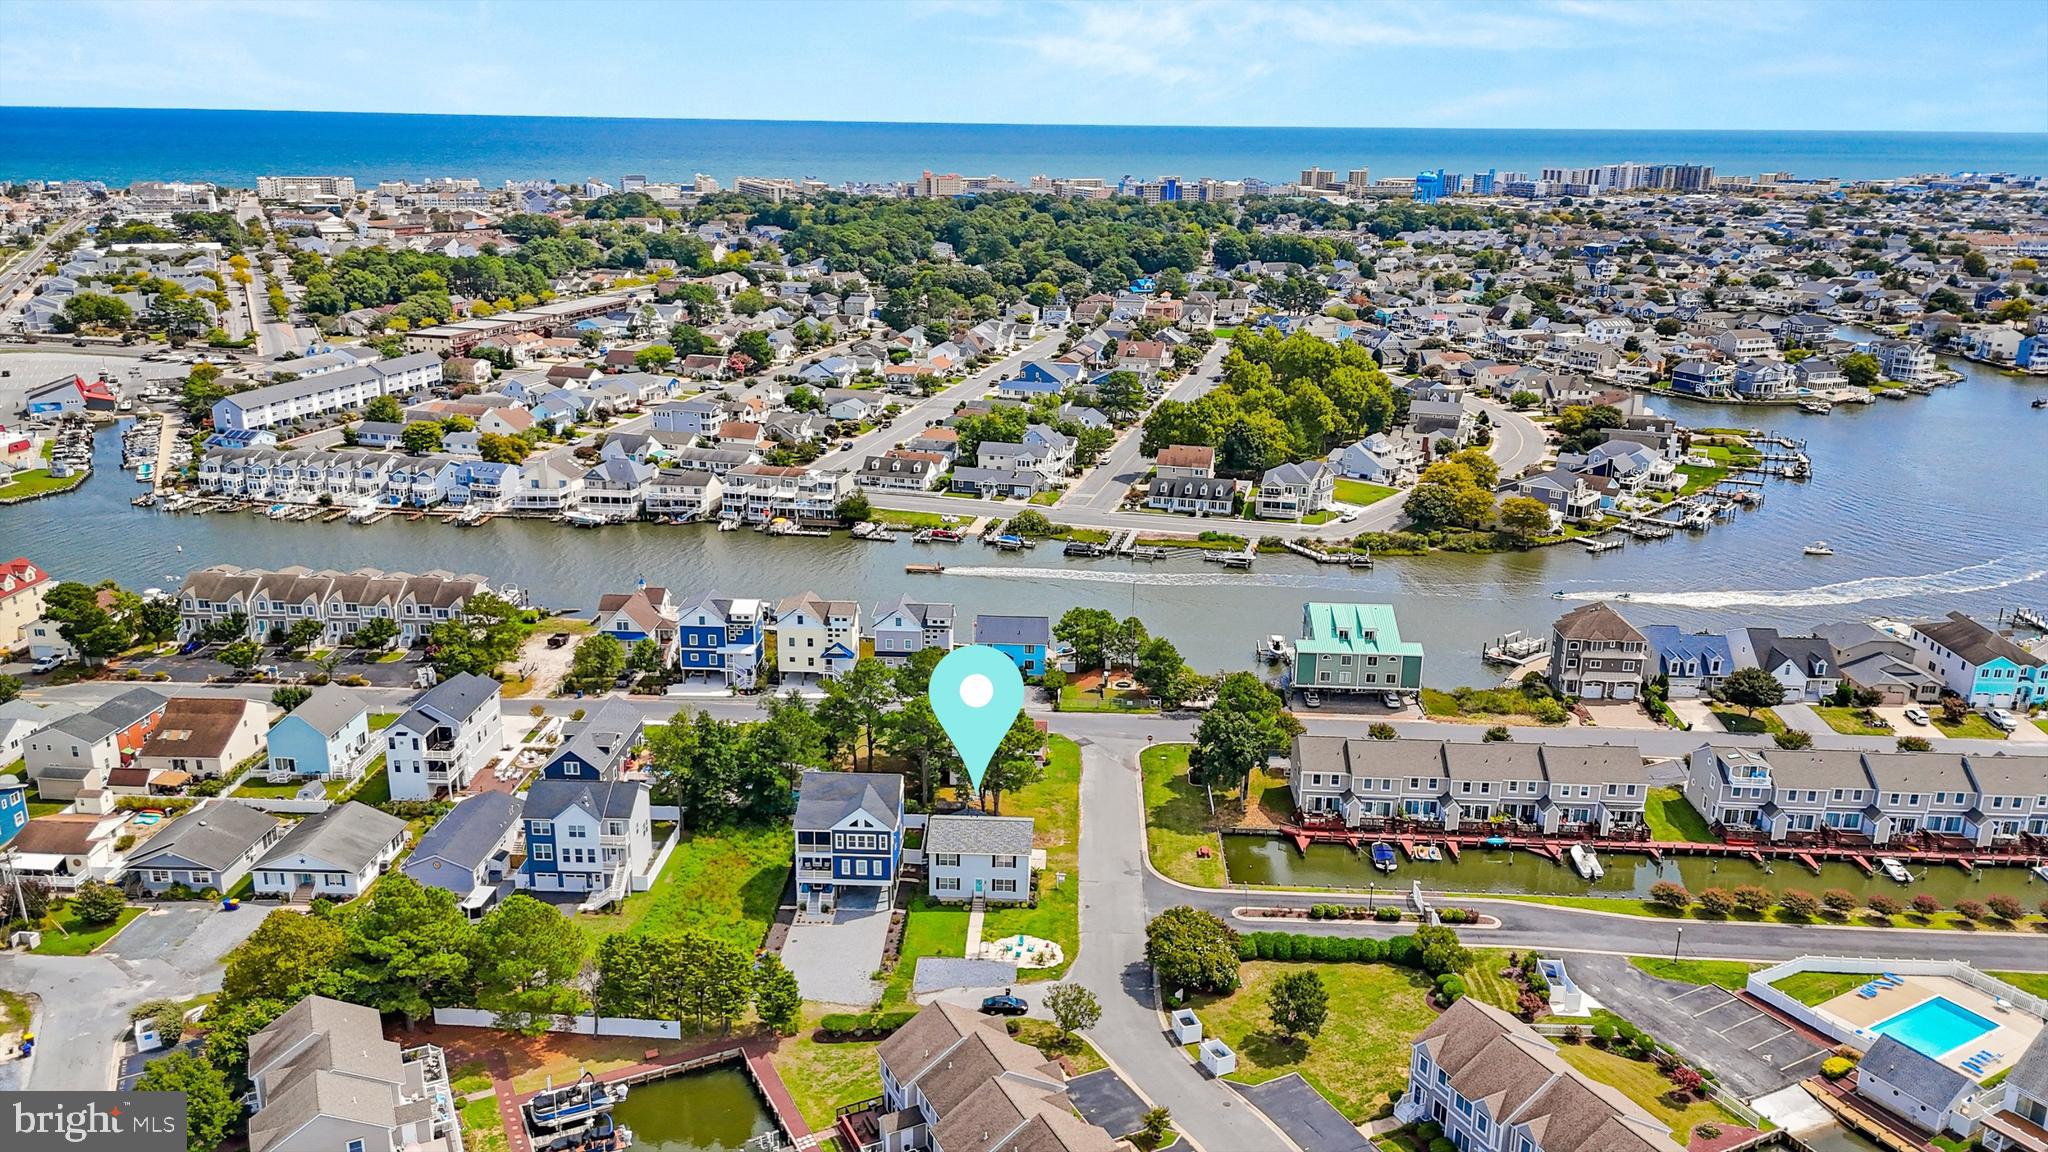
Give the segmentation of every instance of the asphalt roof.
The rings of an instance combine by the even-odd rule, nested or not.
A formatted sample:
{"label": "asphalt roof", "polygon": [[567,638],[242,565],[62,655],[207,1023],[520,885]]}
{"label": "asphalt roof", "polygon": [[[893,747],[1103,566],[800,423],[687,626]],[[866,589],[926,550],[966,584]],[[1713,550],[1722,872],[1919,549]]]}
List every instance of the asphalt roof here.
{"label": "asphalt roof", "polygon": [[966,815],[933,815],[928,821],[924,845],[927,854],[948,853],[1028,856],[1032,849],[1034,822],[1032,818]]}
{"label": "asphalt roof", "polygon": [[421,836],[410,857],[412,863],[436,857],[471,870],[488,858],[507,830],[519,820],[523,801],[516,795],[499,792],[485,792],[465,798]]}
{"label": "asphalt roof", "polygon": [[884,827],[893,829],[899,826],[903,807],[904,777],[890,774],[807,771],[801,777],[794,826],[800,829],[827,829],[835,826],[857,811],[865,811]]}
{"label": "asphalt roof", "polygon": [[217,870],[226,869],[279,825],[277,818],[237,801],[228,800],[205,804],[182,815],[152,837],[129,861],[131,867],[142,867],[163,854],[173,854],[185,860]]}
{"label": "asphalt roof", "polygon": [[405,827],[406,821],[359,802],[349,801],[308,817],[276,844],[258,863],[259,869],[272,861],[302,853],[333,864],[358,871],[369,864]]}
{"label": "asphalt roof", "polygon": [[332,735],[368,708],[362,698],[352,691],[339,685],[329,684],[318,688],[289,714],[323,735]]}

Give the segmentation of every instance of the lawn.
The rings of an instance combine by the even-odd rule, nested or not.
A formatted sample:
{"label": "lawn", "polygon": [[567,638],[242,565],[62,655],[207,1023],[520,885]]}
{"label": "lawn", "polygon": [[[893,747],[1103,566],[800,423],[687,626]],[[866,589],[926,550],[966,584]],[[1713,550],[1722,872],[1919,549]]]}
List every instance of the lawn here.
{"label": "lawn", "polygon": [[1895,734],[1892,728],[1877,721],[1882,721],[1867,709],[1816,705],[1811,709],[1837,733],[1855,736],[1889,736]]}
{"label": "lawn", "polygon": [[0,988],[0,1035],[8,1035],[26,1030],[30,1022],[32,1014],[29,1003],[23,995]]}
{"label": "lawn", "polygon": [[1737,734],[1778,734],[1787,731],[1786,726],[1773,710],[1768,708],[1760,709],[1753,718],[1738,709],[1713,709],[1712,714],[1720,721],[1727,732]]}
{"label": "lawn", "polygon": [[246,775],[231,795],[239,797],[274,799],[293,799],[299,791],[312,777],[297,778],[282,784],[269,783],[253,772]]}
{"label": "lawn", "polygon": [[1616,1088],[1671,1128],[1673,1137],[1682,1144],[1688,1141],[1694,1128],[1703,1124],[1732,1125],[1734,1119],[1712,1101],[1696,1101],[1680,1106],[1667,1100],[1672,1085],[1654,1062],[1637,1060],[1587,1044],[1562,1044],[1558,1050],[1562,1058],[1591,1078]]}
{"label": "lawn", "polygon": [[2048,733],[2048,718],[2033,720],[2035,726],[2045,733]]}
{"label": "lawn", "polygon": [[0,483],[0,502],[14,501],[67,490],[83,482],[88,473],[80,471],[65,477],[57,478],[50,476],[47,469],[34,469],[14,473],[8,481]]}
{"label": "lawn", "polygon": [[696,929],[751,952],[764,941],[789,874],[794,844],[786,828],[772,825],[755,828],[735,828],[685,834],[649,891],[628,895],[620,912],[579,915],[574,919],[598,937],[624,931],[639,933]]}
{"label": "lawn", "polygon": [[[1204,790],[1187,779],[1188,744],[1149,746],[1141,755],[1149,853],[1153,866],[1172,879],[1201,887],[1220,888],[1227,884],[1220,837],[1214,830]],[[1203,847],[1209,850],[1207,858],[1198,854]]]}
{"label": "lawn", "polygon": [[1669,842],[1717,843],[1709,825],[1678,788],[1655,788],[1648,793],[1645,806],[1645,819],[1655,840]]}
{"label": "lawn", "polygon": [[[1460,687],[1453,691],[1425,688],[1419,692],[1426,715],[1441,719],[1461,719],[1508,726],[1523,725],[1543,725],[1552,723],[1541,719],[1533,711],[1542,705],[1537,698],[1533,698],[1514,688],[1470,689]],[[1554,723],[1562,723],[1564,714],[1561,706],[1555,714],[1560,718]]]}
{"label": "lawn", "polygon": [[1938,710],[1931,713],[1932,724],[1945,736],[1965,739],[2006,740],[2008,735],[1991,724],[1987,717],[1975,712],[1967,713],[1960,723],[1951,724]]}
{"label": "lawn", "polygon": [[2048,973],[2033,972],[1994,971],[1987,974],[2020,990],[2036,996],[2048,998]]}
{"label": "lawn", "polygon": [[[908,905],[904,931],[896,964],[885,985],[881,1003],[885,1009],[907,1005],[914,980],[917,959],[925,956],[958,958],[964,956],[969,912],[965,905],[944,905],[934,902],[928,903],[923,895],[913,895]],[[983,935],[988,936],[986,917]]]}
{"label": "lawn", "polygon": [[1711,985],[1732,990],[1745,989],[1749,974],[1761,969],[1763,965],[1734,961],[1698,960],[1674,960],[1658,957],[1632,957],[1630,963],[1651,976],[1670,981],[1701,985]]}
{"label": "lawn", "polygon": [[1060,692],[1059,712],[1157,713],[1158,709],[1142,689],[1112,690],[1106,698],[1095,689],[1068,684]]}
{"label": "lawn", "polygon": [[1675,469],[1684,479],[1679,495],[1688,496],[1713,487],[1726,477],[1728,469],[1719,467],[1708,467],[1681,464]]}
{"label": "lawn", "polygon": [[[1228,1079],[1249,1084],[1263,1083],[1297,1072],[1352,1121],[1359,1122],[1388,1114],[1406,1079],[1413,1037],[1437,1015],[1425,1001],[1426,978],[1417,971],[1384,964],[1301,964],[1258,961],[1242,965],[1243,986],[1227,997],[1197,996],[1191,1002],[1208,1035],[1222,1037],[1239,1055],[1238,1069]],[[1319,1036],[1311,1039],[1289,1039],[1271,1033],[1267,991],[1280,976],[1299,969],[1320,972],[1328,989],[1330,1014]]]}
{"label": "lawn", "polygon": [[907,511],[874,507],[871,512],[871,520],[889,527],[914,531],[945,526],[946,518],[936,513]]}
{"label": "lawn", "polygon": [[1850,973],[1812,971],[1792,974],[1772,983],[1772,987],[1808,1006],[1818,1005],[1857,988],[1869,982],[1872,977],[1866,973]]}
{"label": "lawn", "polygon": [[1023,1018],[1013,1022],[1016,1039],[1037,1049],[1048,1058],[1064,1057],[1074,1067],[1074,1075],[1079,1076],[1107,1067],[1107,1062],[1086,1038],[1077,1033],[1064,1042],[1059,1037],[1057,1025],[1051,1021]]}
{"label": "lawn", "polygon": [[[984,920],[984,940],[1022,933],[1054,941],[1062,947],[1067,962],[1052,968],[1020,971],[1019,980],[1026,982],[1056,979],[1063,975],[1079,949],[1079,914],[1078,837],[1081,760],[1079,746],[1065,736],[1050,736],[1048,765],[1040,782],[1004,796],[1003,814],[1034,817],[1034,847],[1046,851],[1048,865],[1039,878],[1037,907],[989,908]],[[1059,874],[1065,873],[1065,884],[1059,884]]]}
{"label": "lawn", "polygon": [[116,921],[108,925],[89,927],[77,920],[70,907],[66,904],[46,919],[41,944],[33,950],[36,955],[81,956],[92,953],[145,911],[139,907],[125,907]]}
{"label": "lawn", "polygon": [[390,787],[384,754],[380,753],[354,783],[342,782],[337,794],[331,794],[329,798],[338,803],[346,799],[377,807],[390,800]]}
{"label": "lawn", "polygon": [[0,769],[0,777],[8,777],[21,776],[26,773],[26,765],[25,756]]}
{"label": "lawn", "polygon": [[876,1052],[878,1041],[818,1042],[812,1038],[822,1010],[807,1011],[797,1036],[782,1039],[770,1059],[808,1124],[819,1132],[830,1130],[837,1107],[880,1095],[881,1089]]}
{"label": "lawn", "polygon": [[1522,985],[1500,974],[1507,966],[1507,952],[1495,949],[1474,949],[1472,962],[1459,973],[1467,986],[1468,994],[1478,1000],[1511,1013],[1518,1011]]}
{"label": "lawn", "polygon": [[502,1122],[498,1113],[496,1096],[488,1093],[462,1105],[461,1122],[464,1148],[476,1152],[506,1152],[508,1144]]}
{"label": "lawn", "polygon": [[1342,503],[1359,506],[1366,506],[1397,494],[1399,489],[1357,480],[1340,479],[1335,482],[1335,499]]}

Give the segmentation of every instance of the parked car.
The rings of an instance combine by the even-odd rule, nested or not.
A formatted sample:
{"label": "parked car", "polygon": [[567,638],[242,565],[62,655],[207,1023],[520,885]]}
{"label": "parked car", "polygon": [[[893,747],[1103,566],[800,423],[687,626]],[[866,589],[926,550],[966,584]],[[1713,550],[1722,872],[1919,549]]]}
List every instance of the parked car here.
{"label": "parked car", "polygon": [[1010,994],[1007,989],[1004,994],[990,996],[981,1001],[980,1010],[982,1014],[998,1016],[1024,1016],[1028,1011],[1028,1004],[1022,999]]}
{"label": "parked car", "polygon": [[1991,708],[1986,711],[1986,716],[1993,726],[2004,732],[2010,733],[2017,728],[2018,721],[2010,711],[2000,708]]}
{"label": "parked car", "polygon": [[1317,708],[1321,706],[1322,700],[1320,692],[1312,689],[1304,691],[1303,696],[1304,705],[1311,708]]}
{"label": "parked car", "polygon": [[1918,726],[1927,726],[1930,722],[1930,717],[1924,709],[1917,707],[1909,707],[1903,711],[1904,717],[1910,722]]}
{"label": "parked car", "polygon": [[1382,694],[1382,704],[1389,709],[1399,710],[1404,707],[1404,702],[1398,693],[1389,691]]}
{"label": "parked car", "polygon": [[64,662],[57,656],[47,656],[34,662],[31,666],[31,672],[35,674],[46,674],[58,668]]}
{"label": "parked car", "polygon": [[566,646],[570,639],[570,635],[564,631],[550,634],[546,642],[548,648],[560,648]]}

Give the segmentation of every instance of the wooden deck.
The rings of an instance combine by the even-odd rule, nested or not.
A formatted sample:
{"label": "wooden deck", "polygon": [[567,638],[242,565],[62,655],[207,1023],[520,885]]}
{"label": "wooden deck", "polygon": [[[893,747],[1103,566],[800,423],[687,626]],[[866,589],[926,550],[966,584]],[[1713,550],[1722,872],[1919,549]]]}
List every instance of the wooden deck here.
{"label": "wooden deck", "polygon": [[1829,845],[1809,844],[1776,844],[1758,841],[1724,842],[1661,841],[1620,837],[1596,837],[1492,832],[1426,832],[1410,828],[1375,832],[1319,823],[1279,825],[1279,830],[1305,855],[1311,843],[1336,843],[1358,851],[1361,843],[1381,839],[1399,844],[1412,860],[1414,844],[1437,844],[1454,863],[1461,848],[1503,848],[1525,850],[1553,861],[1561,860],[1564,847],[1581,842],[1602,853],[1639,853],[1660,861],[1665,855],[1745,858],[1760,866],[1773,859],[1794,861],[1818,874],[1824,861],[1848,862],[1873,876],[1875,856],[1887,855],[1918,864],[1954,864],[1968,871],[1987,864],[2026,865],[2048,863],[2048,854],[2025,842],[2008,849],[1990,849],[1944,843],[1928,845],[1910,843],[1872,847],[1866,843]]}

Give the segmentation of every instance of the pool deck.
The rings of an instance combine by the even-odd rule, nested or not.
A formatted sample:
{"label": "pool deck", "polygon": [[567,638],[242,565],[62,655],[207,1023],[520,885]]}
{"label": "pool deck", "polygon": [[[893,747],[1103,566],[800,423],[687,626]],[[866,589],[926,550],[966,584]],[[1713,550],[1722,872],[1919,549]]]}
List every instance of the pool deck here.
{"label": "pool deck", "polygon": [[[1946,976],[1905,976],[1901,986],[1881,988],[1875,997],[1866,999],[1853,990],[1821,1004],[1816,1009],[1860,1032],[1935,998],[1943,998],[1998,1025],[1994,1030],[1936,1058],[1941,1063],[1982,1081],[2014,1064],[2044,1028],[2044,1021],[2015,1006],[1999,1007],[1990,996],[1969,985]],[[1998,1054],[1999,1058],[1984,1065],[1978,1074],[1962,1068],[1962,1060],[1984,1049]]]}

